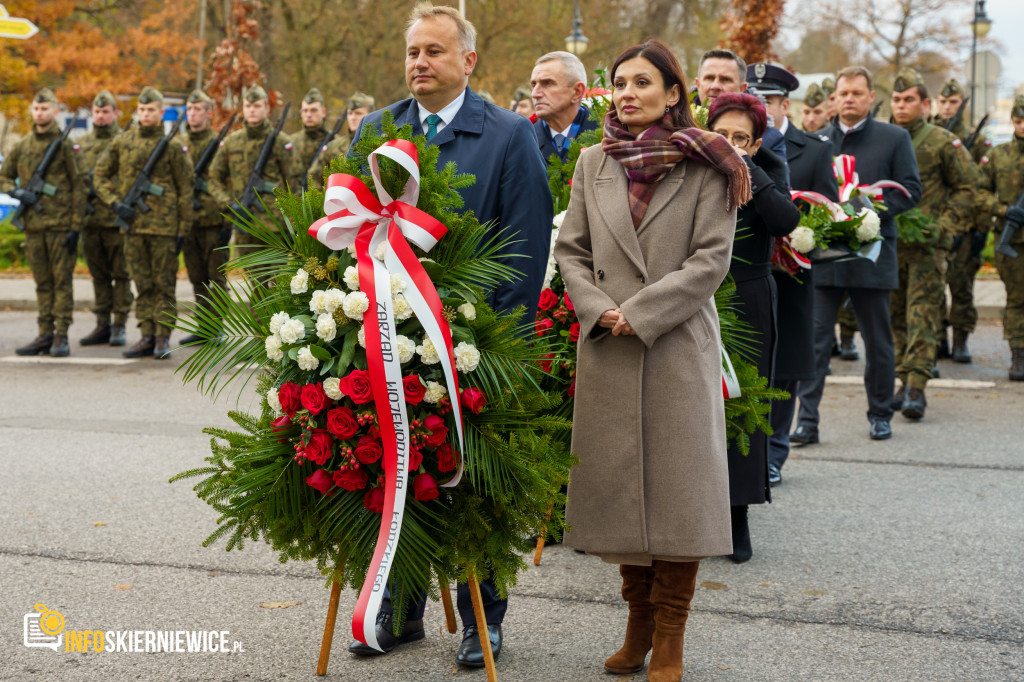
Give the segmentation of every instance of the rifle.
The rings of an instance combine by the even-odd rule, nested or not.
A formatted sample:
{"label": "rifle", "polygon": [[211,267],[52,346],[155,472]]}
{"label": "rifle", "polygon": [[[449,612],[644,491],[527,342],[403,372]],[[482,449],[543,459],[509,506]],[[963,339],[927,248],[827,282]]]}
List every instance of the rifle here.
{"label": "rifle", "polygon": [[[1021,227],[1021,223],[1008,218],[1000,236],[999,242],[995,248],[996,251],[1010,258],[1017,258],[1018,254],[1016,250],[1009,245],[1009,243],[1015,234]],[[1022,192],[1013,206],[1019,208],[1024,208],[1024,192]]]}
{"label": "rifle", "polygon": [[272,183],[267,182],[262,179],[262,174],[269,160],[276,140],[282,129],[290,108],[290,103],[287,103],[284,108],[281,117],[263,144],[258,158],[238,204],[248,211],[263,210],[262,204],[258,200],[261,192],[271,192],[277,187]]}
{"label": "rifle", "polygon": [[955,115],[950,120],[946,122],[943,128],[948,131],[952,132],[962,120],[965,108],[971,98],[969,97],[964,98]]}
{"label": "rifle", "polygon": [[990,116],[987,112],[968,139],[964,143],[965,148],[969,151],[971,151],[973,147],[985,126]]}
{"label": "rifle", "polygon": [[884,105],[884,101],[878,101],[874,107],[871,113],[871,118],[876,118],[879,113]]}
{"label": "rifle", "polygon": [[347,120],[347,116],[339,116],[333,129],[325,135],[319,145],[302,182],[302,189],[307,191],[309,176],[308,170],[315,167],[320,156],[326,149],[327,145],[335,138],[340,131],[343,125]]}
{"label": "rifle", "polygon": [[193,191],[193,206],[198,211],[201,207],[199,197],[201,193],[208,193],[207,182],[203,177],[208,169],[221,143],[233,124],[237,116],[236,111],[222,128],[216,138],[210,141],[203,150],[195,167],[195,181]]}
{"label": "rifle", "polygon": [[[151,153],[145,165],[135,180],[122,202],[134,210],[137,206],[142,213],[147,213],[151,210],[144,201],[146,195],[151,194],[158,197],[164,195],[164,188],[151,182],[150,177],[157,163],[161,158],[171,140],[177,135],[181,125],[185,118],[186,113],[182,112],[169,133],[162,138]],[[126,234],[130,228],[130,223],[118,214],[115,218],[115,222]]]}
{"label": "rifle", "polygon": [[[98,196],[95,191],[93,184],[95,168],[93,168],[88,175],[88,186],[89,190],[86,199],[86,211],[87,215],[92,215],[96,212],[92,202],[99,197]],[[135,119],[129,119],[129,120],[125,127],[121,132],[121,134],[128,131],[131,127]]]}
{"label": "rifle", "polygon": [[[77,124],[78,120],[77,116],[48,147],[42,159],[24,189],[35,194],[41,199],[42,195],[53,197],[57,194],[57,188],[45,181],[45,177],[50,167],[57,156],[61,146],[67,138],[71,130]],[[29,205],[21,201],[10,222],[18,229],[24,231],[22,218]],[[32,206],[36,212],[42,212],[42,208],[38,200]]]}

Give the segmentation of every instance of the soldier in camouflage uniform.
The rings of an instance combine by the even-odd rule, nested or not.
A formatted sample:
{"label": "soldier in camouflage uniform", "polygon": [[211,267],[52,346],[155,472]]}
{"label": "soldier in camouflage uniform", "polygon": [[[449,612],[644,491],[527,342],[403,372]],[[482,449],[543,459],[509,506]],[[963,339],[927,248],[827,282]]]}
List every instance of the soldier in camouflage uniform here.
{"label": "soldier in camouflage uniform", "polygon": [[829,121],[839,114],[836,108],[835,101],[836,83],[834,79],[830,77],[828,77],[822,80],[821,87],[826,94],[827,104],[827,116]]}
{"label": "soldier in camouflage uniform", "polygon": [[323,96],[317,88],[312,88],[307,92],[302,101],[300,109],[300,114],[303,125],[303,130],[290,135],[293,144],[294,166],[296,173],[291,183],[293,192],[299,192],[304,185],[307,170],[311,167],[314,158],[322,143],[324,137],[330,133],[330,128],[326,125],[327,109]]}
{"label": "soldier in camouflage uniform", "polygon": [[[270,108],[266,91],[258,85],[254,85],[243,94],[243,128],[229,134],[224,140],[211,166],[207,182],[210,193],[224,211],[245,215],[239,203],[260,154],[261,149],[272,128],[269,118]],[[277,187],[287,187],[295,178],[293,145],[288,135],[282,132],[278,135],[270,158],[260,177],[266,182]],[[284,222],[280,212],[276,207],[273,193],[262,194],[263,201],[270,210],[272,218],[279,222]],[[256,238],[236,227],[235,244],[242,245],[261,243]],[[258,202],[251,211],[259,218],[262,208]]]}
{"label": "soldier in camouflage uniform", "polygon": [[[224,267],[228,259],[228,246],[231,236],[231,226],[223,216],[219,204],[209,192],[204,178],[196,178],[204,189],[197,194],[193,192],[193,214],[191,230],[186,236],[183,252],[185,265],[193,287],[196,306],[208,306],[211,288],[226,288],[226,277]],[[197,164],[207,146],[216,142],[217,133],[211,128],[212,114],[212,100],[205,92],[197,89],[190,94],[186,102],[187,121],[174,144],[187,150],[193,166]],[[203,339],[197,335],[191,334],[182,339],[181,345],[196,343]]]}
{"label": "soldier in camouflage uniform", "polygon": [[811,83],[806,90],[801,111],[801,123],[803,130],[809,133],[815,133],[829,124],[828,110],[829,112],[828,96],[822,88],[816,83]]}
{"label": "soldier in camouflage uniform", "polygon": [[[984,211],[995,220],[1000,236],[1008,218],[1024,223],[1024,209],[1014,206],[1024,189],[1024,95],[1017,95],[1010,112],[1015,135],[1011,141],[993,148],[982,161],[981,168],[983,178],[979,204]],[[1006,305],[1003,316],[1003,333],[1010,346],[1013,362],[1008,376],[1011,381],[1024,381],[1024,230],[1017,230],[1010,242],[1011,246],[1018,254],[1018,258],[1010,258],[998,252],[994,255],[995,264],[1006,289]]]}
{"label": "soldier in camouflage uniform", "polygon": [[343,127],[341,132],[329,143],[308,172],[311,178],[311,187],[322,188],[323,180],[323,175],[332,160],[346,154],[363,117],[372,112],[375,104],[374,98],[364,93],[356,91],[349,99],[347,110],[347,125]]}
{"label": "soldier in camouflage uniform", "polygon": [[115,214],[131,224],[125,239],[125,250],[129,269],[137,291],[136,314],[142,336],[137,344],[123,352],[124,357],[134,358],[152,355],[159,359],[169,358],[172,317],[176,314],[175,288],[179,254],[192,224],[192,189],[194,180],[192,163],[187,151],[172,142],[160,157],[148,179],[159,191],[148,193],[144,200],[151,210],[144,213],[122,202],[163,136],[163,95],[154,88],[147,86],[140,93],[137,106],[138,125],[115,139],[97,165],[94,175],[94,187],[100,199],[110,204]]}
{"label": "soldier in camouflage uniform", "polygon": [[976,169],[961,141],[949,132],[926,122],[925,115],[930,106],[927,90],[919,73],[912,69],[902,69],[895,80],[890,101],[894,122],[910,133],[922,185],[922,198],[917,207],[932,223],[930,231],[932,236],[924,242],[899,241],[898,248],[899,288],[892,293],[892,326],[896,352],[897,372],[902,384],[893,398],[893,408],[912,420],[923,417],[926,406],[925,388],[935,362],[938,323],[942,311],[938,304],[940,293],[944,291],[948,251],[955,235],[963,232],[974,211],[975,199],[974,189],[979,181]]}
{"label": "soldier in camouflage uniform", "polygon": [[27,206],[23,214],[26,257],[36,283],[38,336],[27,345],[16,349],[18,355],[49,354],[56,357],[69,356],[68,329],[72,320],[73,298],[72,280],[84,207],[84,202],[71,140],[65,141],[43,179],[48,186],[40,196],[25,189],[52,142],[62,134],[56,120],[59,108],[57,97],[51,89],[45,87],[36,94],[31,105],[32,131],[17,143],[0,168],[0,189]]}
{"label": "soldier in camouflage uniform", "polygon": [[92,278],[95,302],[93,311],[97,318],[96,328],[80,340],[81,345],[108,344],[112,346],[125,346],[125,325],[133,303],[131,283],[124,252],[124,237],[115,224],[115,216],[109,206],[98,198],[93,187],[93,173],[98,161],[121,130],[117,122],[117,102],[108,90],[103,90],[94,99],[92,106],[93,130],[76,141],[77,161],[87,205],[83,238],[83,252]]}

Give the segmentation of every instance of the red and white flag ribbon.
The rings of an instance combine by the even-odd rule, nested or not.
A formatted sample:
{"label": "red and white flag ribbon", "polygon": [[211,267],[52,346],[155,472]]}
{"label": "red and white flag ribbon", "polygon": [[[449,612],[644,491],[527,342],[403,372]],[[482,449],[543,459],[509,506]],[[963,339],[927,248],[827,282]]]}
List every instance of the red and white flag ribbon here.
{"label": "red and white flag ribbon", "polygon": [[893,188],[902,191],[906,196],[910,196],[909,191],[899,183],[891,180],[881,180],[869,185],[860,185],[859,177],[855,170],[856,160],[854,156],[845,154],[837,156],[834,160],[833,165],[834,173],[840,185],[839,192],[841,202],[849,201],[855,191],[867,196],[876,201],[881,201],[883,196],[883,188]]}
{"label": "red and white flag ribbon", "polygon": [[722,366],[722,381],[723,397],[726,399],[737,398],[741,396],[741,388],[729,355],[725,348],[721,346]]}
{"label": "red and white flag ribbon", "polygon": [[[391,290],[391,275],[401,275],[409,283],[403,294],[438,353],[446,379],[461,452],[465,451],[455,358],[449,325],[443,317],[441,299],[408,242],[428,252],[448,231],[439,221],[415,207],[419,192],[418,154],[414,144],[406,140],[390,140],[368,156],[377,197],[358,178],[345,174],[330,175],[325,192],[325,216],[309,227],[309,234],[334,251],[355,245],[360,288],[369,298],[369,307],[363,317],[368,365],[384,450],[385,500],[376,547],[352,620],[354,638],[383,652],[376,639],[375,625],[395,555],[402,526],[409,476],[410,437]],[[377,155],[388,156],[411,174],[400,198],[392,199],[381,183]],[[456,475],[441,487],[455,486],[462,476],[462,457]],[[374,255],[383,243],[383,261]]]}

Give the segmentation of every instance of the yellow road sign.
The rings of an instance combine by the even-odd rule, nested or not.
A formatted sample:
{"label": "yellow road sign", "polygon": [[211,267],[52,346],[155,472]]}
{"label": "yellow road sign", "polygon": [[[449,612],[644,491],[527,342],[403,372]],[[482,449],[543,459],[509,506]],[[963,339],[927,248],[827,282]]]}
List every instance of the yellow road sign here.
{"label": "yellow road sign", "polygon": [[0,4],[0,38],[27,39],[38,33],[38,27],[27,19],[23,18],[10,17],[4,6]]}

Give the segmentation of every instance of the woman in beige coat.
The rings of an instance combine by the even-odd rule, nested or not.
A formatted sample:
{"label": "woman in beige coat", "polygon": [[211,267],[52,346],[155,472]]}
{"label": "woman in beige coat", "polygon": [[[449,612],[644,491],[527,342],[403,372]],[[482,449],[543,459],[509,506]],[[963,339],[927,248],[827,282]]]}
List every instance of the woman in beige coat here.
{"label": "woman in beige coat", "polygon": [[581,154],[574,177],[570,204],[554,251],[580,324],[572,447],[580,462],[573,470],[568,494],[566,543],[619,565],[629,614],[624,647],[604,663],[607,671],[622,674],[639,671],[652,648],[648,680],[681,680],[683,635],[700,559],[732,552],[719,325],[713,296],[729,269],[737,206],[751,196],[747,167],[723,137],[696,129],[683,96],[685,79],[677,59],[663,43],[652,41],[625,50],[612,67],[613,105],[605,121],[603,144]]}

